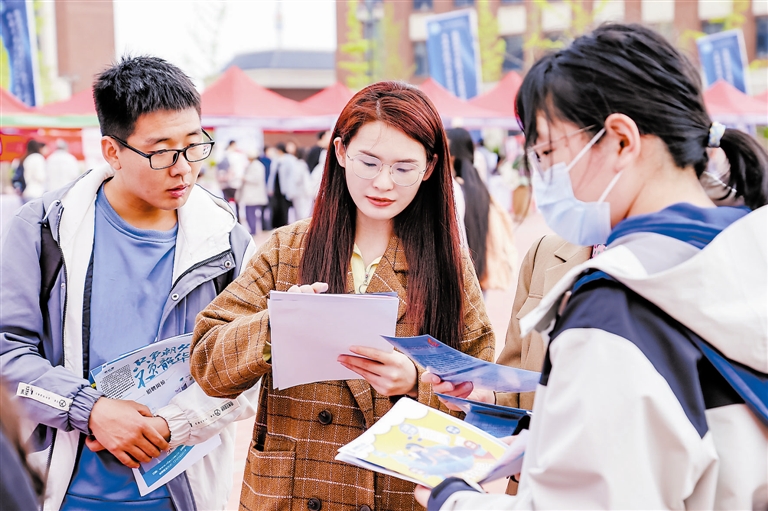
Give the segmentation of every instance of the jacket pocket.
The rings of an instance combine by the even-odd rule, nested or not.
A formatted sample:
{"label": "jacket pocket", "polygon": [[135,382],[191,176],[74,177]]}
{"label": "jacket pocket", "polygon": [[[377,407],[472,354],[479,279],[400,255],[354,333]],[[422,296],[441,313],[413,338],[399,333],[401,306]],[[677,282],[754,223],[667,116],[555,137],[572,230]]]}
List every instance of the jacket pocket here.
{"label": "jacket pocket", "polygon": [[260,451],[251,444],[245,473],[246,475],[241,495],[241,504],[250,509],[290,510],[293,491],[293,483],[296,460],[295,450],[270,450]]}

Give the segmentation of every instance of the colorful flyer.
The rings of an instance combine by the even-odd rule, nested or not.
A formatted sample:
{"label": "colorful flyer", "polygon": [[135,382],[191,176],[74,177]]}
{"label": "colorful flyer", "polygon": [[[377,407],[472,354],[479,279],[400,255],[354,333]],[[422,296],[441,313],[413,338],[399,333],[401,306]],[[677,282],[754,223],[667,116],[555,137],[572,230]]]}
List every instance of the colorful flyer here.
{"label": "colorful flyer", "polygon": [[464,421],[475,426],[492,435],[498,438],[506,437],[512,435],[518,425],[520,420],[527,416],[531,416],[531,412],[527,410],[499,405],[480,402],[441,394],[437,394],[442,400],[455,406],[462,410],[465,414]]}
{"label": "colorful flyer", "polygon": [[461,420],[410,399],[402,398],[375,424],[358,438],[340,449],[336,459],[430,487],[436,486],[446,478],[453,476],[478,483],[509,476],[519,472],[524,452],[524,442],[515,442],[510,446],[479,429]]}

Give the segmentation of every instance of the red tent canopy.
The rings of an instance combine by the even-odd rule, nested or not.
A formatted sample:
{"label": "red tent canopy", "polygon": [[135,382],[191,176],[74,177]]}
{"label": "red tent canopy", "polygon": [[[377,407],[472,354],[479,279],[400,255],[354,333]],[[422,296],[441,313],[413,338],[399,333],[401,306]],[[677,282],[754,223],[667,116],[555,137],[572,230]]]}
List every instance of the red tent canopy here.
{"label": "red tent canopy", "polygon": [[726,122],[740,122],[764,124],[768,121],[768,103],[757,98],[749,96],[723,80],[719,80],[703,94],[706,108],[712,118]]}
{"label": "red tent canopy", "polygon": [[433,102],[442,118],[474,118],[485,119],[499,117],[494,111],[479,107],[466,102],[453,95],[434,80],[430,78],[420,85],[419,87],[429,98]]}
{"label": "red tent canopy", "polygon": [[469,103],[475,106],[492,110],[500,113],[506,116],[516,117],[515,99],[522,82],[521,76],[517,73],[513,71],[506,74],[492,89],[481,95],[471,99]]}
{"label": "red tent canopy", "polygon": [[23,113],[32,113],[32,108],[23,103],[8,91],[4,89],[0,88],[0,112],[4,115]]}
{"label": "red tent canopy", "polygon": [[311,96],[300,103],[308,112],[318,115],[339,115],[354,94],[351,90],[340,82],[336,83]]}
{"label": "red tent canopy", "polygon": [[36,110],[41,114],[54,116],[69,115],[96,115],[92,89],[86,89],[75,94],[66,100],[42,106]]}
{"label": "red tent canopy", "polygon": [[236,66],[230,66],[218,80],[205,90],[202,96],[202,112],[204,116],[217,117],[262,118],[286,118],[302,116],[306,115],[302,107],[297,102],[282,96],[259,85]]}

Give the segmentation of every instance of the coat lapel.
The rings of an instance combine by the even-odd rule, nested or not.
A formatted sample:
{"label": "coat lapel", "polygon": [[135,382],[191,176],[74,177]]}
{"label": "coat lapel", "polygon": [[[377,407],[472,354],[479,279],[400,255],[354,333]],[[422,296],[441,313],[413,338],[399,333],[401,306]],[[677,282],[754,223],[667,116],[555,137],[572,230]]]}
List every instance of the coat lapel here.
{"label": "coat lapel", "polygon": [[[563,242],[555,251],[553,255],[562,261],[562,263],[554,265],[549,268],[545,271],[543,293],[545,296],[563,276],[576,264],[579,264],[590,259],[592,247],[582,247]],[[575,264],[562,264],[568,262],[572,262]]]}
{"label": "coat lapel", "polygon": [[[375,270],[368,287],[365,293],[376,293],[395,292],[399,300],[397,320],[397,324],[400,325],[405,315],[407,304],[404,299],[407,295],[406,285],[408,268],[401,242],[397,237],[392,236],[385,252]],[[352,392],[365,418],[366,427],[372,426],[376,421],[373,398],[373,389],[365,379],[347,380],[347,384]],[[350,264],[347,279],[347,292],[351,294],[355,292],[352,273]]]}

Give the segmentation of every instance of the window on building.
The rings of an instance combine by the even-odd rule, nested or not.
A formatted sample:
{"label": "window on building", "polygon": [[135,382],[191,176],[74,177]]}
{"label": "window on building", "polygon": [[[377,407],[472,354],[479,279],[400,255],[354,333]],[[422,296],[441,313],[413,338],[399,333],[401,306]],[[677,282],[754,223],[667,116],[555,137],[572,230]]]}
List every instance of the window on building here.
{"label": "window on building", "polygon": [[457,7],[466,7],[473,6],[474,4],[474,0],[454,0],[454,6]]}
{"label": "window on building", "polygon": [[764,16],[755,18],[756,24],[756,57],[763,59],[768,58],[768,16]]}
{"label": "window on building", "polygon": [[523,68],[524,58],[523,48],[524,40],[523,35],[513,35],[504,37],[506,44],[505,56],[503,64],[503,71],[520,70]]}
{"label": "window on building", "polygon": [[427,51],[426,42],[424,41],[418,41],[413,43],[414,64],[415,66],[414,76],[428,76],[429,72]]}
{"label": "window on building", "polygon": [[413,0],[413,9],[416,11],[420,10],[424,11],[428,11],[433,9],[433,0]]}
{"label": "window on building", "polygon": [[724,27],[724,22],[702,21],[702,31],[706,34],[712,34],[723,31]]}

